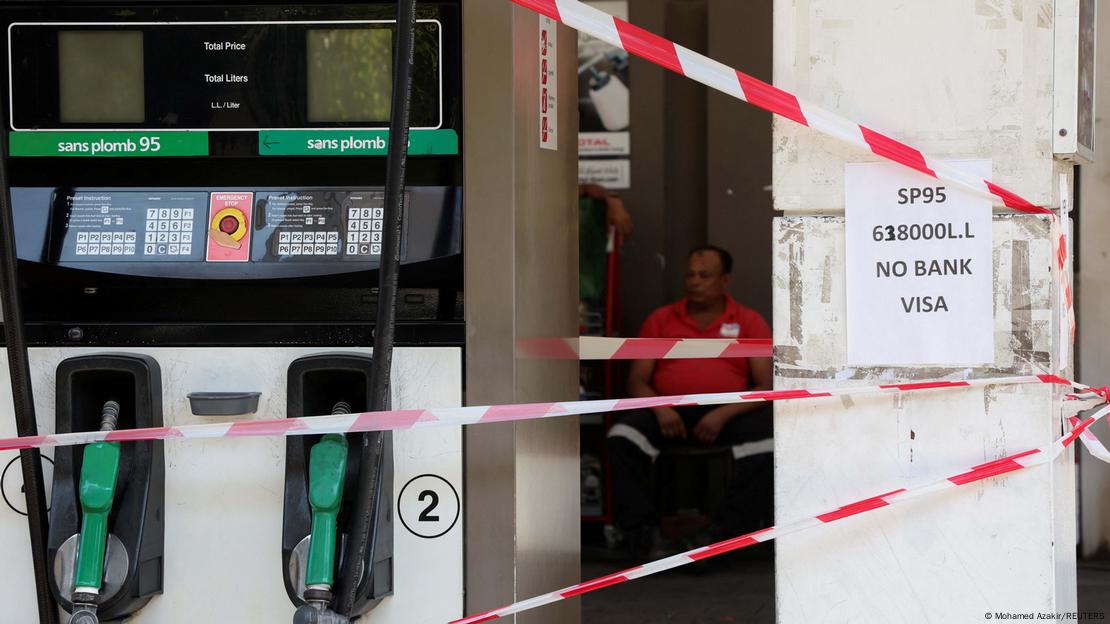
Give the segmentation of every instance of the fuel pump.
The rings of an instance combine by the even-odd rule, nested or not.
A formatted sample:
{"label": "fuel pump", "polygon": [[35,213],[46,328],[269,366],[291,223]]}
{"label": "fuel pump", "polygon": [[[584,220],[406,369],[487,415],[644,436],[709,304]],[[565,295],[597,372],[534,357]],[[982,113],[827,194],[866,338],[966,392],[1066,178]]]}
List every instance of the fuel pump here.
{"label": "fuel pump", "polygon": [[[42,548],[26,549],[27,517],[0,512],[0,552],[5,558],[0,594],[15,621],[57,618],[55,603],[75,622],[313,621],[443,622],[463,615],[461,506],[440,513],[445,526],[424,530],[396,493],[431,474],[447,489],[461,490],[461,431],[237,439],[234,433],[255,419],[460,404],[462,387],[462,169],[459,1],[420,3],[370,3],[235,4],[150,2],[139,5],[32,2],[0,6],[6,39],[2,68],[13,88],[4,103],[8,149],[3,155],[12,223],[0,228],[18,259],[19,280],[2,281],[12,388],[20,387],[20,346],[25,343],[29,403],[20,413],[20,433],[111,429],[105,442],[53,451],[53,476],[42,480],[43,508],[32,514],[32,537],[50,502]],[[228,439],[162,443],[127,441],[127,428],[226,422]],[[42,587],[37,602],[25,591],[34,577]],[[34,499],[34,469],[24,479]]]}

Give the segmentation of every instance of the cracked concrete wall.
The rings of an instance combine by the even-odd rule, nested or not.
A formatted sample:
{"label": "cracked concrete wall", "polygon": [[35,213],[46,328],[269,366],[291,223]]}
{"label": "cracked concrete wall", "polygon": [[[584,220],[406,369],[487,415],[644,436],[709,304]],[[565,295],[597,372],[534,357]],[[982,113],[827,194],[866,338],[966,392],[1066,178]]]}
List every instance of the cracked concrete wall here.
{"label": "cracked concrete wall", "polygon": [[[1059,174],[1070,175],[1072,166],[1054,161],[1051,147],[1053,4],[1050,0],[937,0],[930,2],[890,2],[886,0],[775,0],[775,85],[945,159],[991,158],[995,181],[1042,205],[1059,206]],[[777,622],[980,622],[987,611],[1069,612],[1076,609],[1074,455],[1069,451],[1055,462],[783,538],[777,546]],[[810,388],[910,380],[983,378],[1055,371],[1060,358],[1058,302],[1051,272],[1054,252],[1047,219],[999,212],[992,218],[995,361],[979,367],[847,367],[843,178],[845,163],[880,159],[776,118],[773,151],[775,207],[787,214],[775,221],[773,291],[777,388]],[[1059,390],[1043,386],[995,386],[979,389],[778,403],[775,412],[776,522],[787,521],[898,488],[921,484],[1006,455],[1047,444],[1062,433]]]}
{"label": "cracked concrete wall", "polygon": [[[1053,35],[1053,0],[941,0],[898,2],[887,0],[775,0],[774,84],[815,104],[911,144],[927,153],[952,159],[992,157],[995,181],[1040,205],[1058,205],[1052,149]],[[842,206],[844,162],[873,161],[874,156],[777,117],[773,145],[774,206],[777,210],[837,212]]]}
{"label": "cracked concrete wall", "polygon": [[1049,371],[1058,327],[1055,323],[1053,290],[1050,270],[1054,252],[1049,236],[1049,219],[998,213],[993,220],[993,249],[995,360],[989,367],[846,367],[847,356],[844,216],[786,217],[775,220],[775,269],[773,283],[775,317],[776,373],[781,379],[847,380],[877,381],[895,379],[920,380],[954,376],[966,378],[1037,374]]}

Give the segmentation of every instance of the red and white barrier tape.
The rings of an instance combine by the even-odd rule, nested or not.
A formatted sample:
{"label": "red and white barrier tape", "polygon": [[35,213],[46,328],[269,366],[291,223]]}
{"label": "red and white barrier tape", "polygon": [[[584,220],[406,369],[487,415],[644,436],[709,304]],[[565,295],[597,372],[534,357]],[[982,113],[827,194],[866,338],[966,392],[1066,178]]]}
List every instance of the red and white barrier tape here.
{"label": "red and white barrier tape", "polygon": [[[1090,454],[1097,459],[1105,462],[1110,463],[1110,452],[1088,427],[1083,427],[1081,431],[1079,439]],[[1083,423],[1075,416],[1068,418],[1074,432]]]}
{"label": "red and white barrier tape", "polygon": [[722,92],[908,167],[934,178],[942,179],[975,194],[1002,201],[1005,206],[1023,212],[1035,214],[1053,214],[1050,210],[1037,206],[988,180],[974,177],[893,138],[800,99],[794,95],[576,0],[511,0],[516,4],[537,12],[644,59]]}
{"label": "red and white barrier tape", "polygon": [[517,345],[518,355],[525,358],[595,360],[667,359],[706,359],[731,358],[773,357],[773,341],[769,339],[749,339],[633,338],[581,336],[574,338],[549,338],[519,339]]}
{"label": "red and white barrier tape", "polygon": [[[1004,206],[1024,213],[1049,215],[1056,221],[1055,214],[986,179],[977,178],[894,138],[812,104],[776,87],[576,0],[511,0],[516,4],[546,16],[616,47],[731,96],[934,178],[943,180],[976,195],[1001,201]],[[1067,254],[1065,239],[1062,234],[1054,237],[1060,276],[1068,309],[1068,320],[1074,334],[1074,315],[1072,311],[1072,293],[1065,265]]]}
{"label": "red and white barrier tape", "polygon": [[0,451],[27,448],[42,448],[85,444],[104,440],[117,441],[285,436],[415,429],[428,427],[470,425],[671,406],[711,405],[796,399],[808,399],[849,395],[886,394],[942,388],[978,387],[993,385],[1034,384],[1057,384],[1087,388],[1053,375],[1035,375],[959,381],[933,381],[809,390],[754,391],[620,399],[383,411],[334,416],[329,415],[136,429],[122,429],[109,432],[95,431],[51,434],[0,439]]}
{"label": "red and white barrier tape", "polygon": [[639,578],[657,573],[810,529],[856,515],[910,500],[943,492],[993,477],[1048,463],[1055,459],[1079,437],[1088,445],[1086,435],[1098,442],[1088,430],[1093,423],[1110,413],[1110,404],[1083,421],[1074,418],[1072,431],[1046,446],[1017,453],[972,467],[943,479],[908,488],[902,488],[847,504],[824,513],[795,520],[678,554],[574,585],[499,608],[452,621],[450,624],[476,624],[489,621]]}

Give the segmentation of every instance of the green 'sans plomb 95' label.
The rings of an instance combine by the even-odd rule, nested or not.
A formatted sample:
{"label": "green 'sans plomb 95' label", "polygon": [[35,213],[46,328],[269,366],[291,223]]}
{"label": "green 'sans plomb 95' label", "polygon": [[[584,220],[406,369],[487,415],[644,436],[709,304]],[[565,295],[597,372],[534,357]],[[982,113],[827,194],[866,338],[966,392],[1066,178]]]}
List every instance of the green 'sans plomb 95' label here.
{"label": "green 'sans plomb 95' label", "polygon": [[9,150],[12,157],[145,157],[204,156],[209,155],[208,144],[208,133],[204,131],[158,132],[109,131],[94,132],[72,131],[58,132],[16,131],[9,134]]}

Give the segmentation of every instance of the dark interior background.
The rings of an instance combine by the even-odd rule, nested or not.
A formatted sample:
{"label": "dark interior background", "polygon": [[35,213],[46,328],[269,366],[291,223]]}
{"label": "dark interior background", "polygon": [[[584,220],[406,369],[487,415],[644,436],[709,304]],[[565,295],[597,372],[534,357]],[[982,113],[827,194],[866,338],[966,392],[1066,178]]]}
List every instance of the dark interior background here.
{"label": "dark interior background", "polygon": [[[731,289],[734,299],[757,310],[771,322],[771,114],[634,57],[630,67],[631,96],[632,188],[621,192],[636,228],[622,250],[622,334],[636,335],[643,320],[654,308],[680,298],[687,250],[706,242],[729,249],[735,260]],[[772,1],[768,0],[629,0],[630,22],[671,39],[684,46],[771,83],[772,75]]]}

